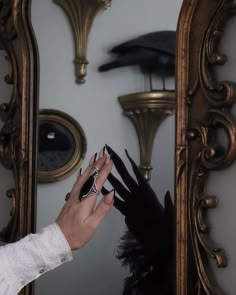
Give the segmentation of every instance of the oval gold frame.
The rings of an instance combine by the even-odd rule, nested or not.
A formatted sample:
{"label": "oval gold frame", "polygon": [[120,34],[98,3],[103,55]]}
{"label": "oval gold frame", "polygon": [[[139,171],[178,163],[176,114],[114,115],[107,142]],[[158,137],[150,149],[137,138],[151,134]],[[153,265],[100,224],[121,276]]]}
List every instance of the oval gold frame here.
{"label": "oval gold frame", "polygon": [[38,183],[45,183],[54,182],[65,179],[65,178],[70,176],[82,163],[84,159],[87,149],[87,142],[85,134],[80,124],[73,118],[69,115],[61,111],[52,109],[41,109],[39,113],[39,120],[45,120],[54,122],[62,125],[68,130],[69,130],[73,137],[75,142],[75,150],[71,159],[67,164],[58,169],[51,171],[38,171]]}

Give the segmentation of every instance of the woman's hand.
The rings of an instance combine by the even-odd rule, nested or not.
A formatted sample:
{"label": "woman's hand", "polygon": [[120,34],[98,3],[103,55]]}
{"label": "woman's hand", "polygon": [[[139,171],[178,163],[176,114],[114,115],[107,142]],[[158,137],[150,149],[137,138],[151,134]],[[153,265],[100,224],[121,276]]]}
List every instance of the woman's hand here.
{"label": "woman's hand", "polygon": [[100,151],[98,160],[96,162],[96,155],[91,159],[87,168],[81,176],[79,173],[77,180],[72,189],[68,200],[62,209],[56,221],[67,240],[72,250],[78,249],[84,246],[91,238],[95,233],[99,225],[106,216],[112,210],[113,204],[114,192],[112,191],[105,195],[96,207],[97,194],[93,193],[80,202],[78,201],[80,192],[83,185],[86,181],[96,170],[94,167],[98,168],[99,170],[96,180],[96,189],[100,192],[112,168],[112,162],[109,156],[104,155],[104,149]]}

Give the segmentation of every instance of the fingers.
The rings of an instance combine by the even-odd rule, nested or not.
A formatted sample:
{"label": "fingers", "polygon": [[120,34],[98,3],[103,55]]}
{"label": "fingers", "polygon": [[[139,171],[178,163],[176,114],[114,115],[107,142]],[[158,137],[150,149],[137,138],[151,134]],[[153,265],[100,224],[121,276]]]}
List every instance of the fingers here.
{"label": "fingers", "polygon": [[[127,215],[127,203],[122,200],[119,198],[114,194],[114,207],[120,211],[123,215]],[[101,191],[103,195],[105,195],[109,193],[109,191],[103,186]]]}
{"label": "fingers", "polygon": [[[85,183],[89,178],[92,175],[96,172],[98,172],[98,173],[95,178],[90,179],[91,182],[95,181],[96,187],[98,191],[100,191],[103,185],[106,180],[108,175],[111,171],[112,167],[112,162],[109,156],[104,154],[104,149],[102,149],[99,154],[99,158],[97,160],[97,154],[94,155],[89,162],[89,164],[85,171],[78,177],[76,182],[73,187],[71,193],[70,202],[74,202],[74,201],[78,200],[80,193],[81,189]],[[90,187],[89,183],[86,185]]]}
{"label": "fingers", "polygon": [[82,186],[89,176],[89,175],[91,172],[92,167],[95,162],[96,164],[96,160],[97,154],[98,153],[94,154],[90,160],[88,165],[84,172],[80,175],[77,176],[77,180],[74,185],[72,189],[71,194],[70,201],[73,200],[78,199],[79,193]]}
{"label": "fingers", "polygon": [[[100,192],[107,178],[111,171],[113,163],[110,157],[106,157],[105,161],[98,174],[96,181],[97,188]],[[96,166],[97,166],[99,167],[100,166],[96,164]]]}
{"label": "fingers", "polygon": [[[85,221],[85,222],[90,224],[93,228],[97,228],[102,221],[107,215],[111,210],[113,206],[114,200],[114,191],[111,191],[105,196],[103,198],[99,203],[94,211]],[[85,199],[84,203],[86,201]]]}
{"label": "fingers", "polygon": [[[104,159],[100,159],[96,162],[96,166],[99,170],[98,177],[97,175],[96,182],[96,186],[98,191],[101,191],[104,184],[112,168],[112,162],[109,157],[106,157],[105,161],[104,163]],[[98,194],[92,194],[84,199],[82,202],[78,203],[81,209],[80,211],[81,213],[81,219],[85,219],[92,214],[96,205],[97,195]],[[107,201],[107,198],[110,199],[108,198],[110,197],[105,197],[104,201]]]}

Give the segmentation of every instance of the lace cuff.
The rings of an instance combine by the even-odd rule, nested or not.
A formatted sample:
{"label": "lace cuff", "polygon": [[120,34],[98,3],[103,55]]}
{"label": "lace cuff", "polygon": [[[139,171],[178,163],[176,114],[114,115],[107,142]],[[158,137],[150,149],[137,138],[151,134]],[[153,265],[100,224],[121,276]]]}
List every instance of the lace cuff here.
{"label": "lace cuff", "polygon": [[9,290],[11,290],[9,294],[14,295],[30,282],[34,280],[44,273],[55,268],[60,265],[68,261],[72,260],[72,253],[70,247],[59,226],[55,223],[44,228],[40,233],[34,234],[30,234],[16,243],[9,244],[0,248],[0,295],[2,289],[1,282],[8,285]]}

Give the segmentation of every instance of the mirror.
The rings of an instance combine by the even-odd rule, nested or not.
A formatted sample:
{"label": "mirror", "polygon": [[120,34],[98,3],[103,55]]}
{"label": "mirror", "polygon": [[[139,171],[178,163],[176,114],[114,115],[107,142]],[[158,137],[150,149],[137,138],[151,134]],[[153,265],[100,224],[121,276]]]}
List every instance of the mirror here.
{"label": "mirror", "polygon": [[[104,73],[98,72],[98,66],[112,58],[108,52],[112,47],[125,41],[149,32],[168,29],[175,30],[182,0],[157,1],[153,0],[143,1],[131,0],[128,5],[126,1],[112,1],[111,7],[97,16],[95,20],[89,36],[87,55],[89,62],[87,69],[86,83],[82,85],[76,84],[74,80],[74,66],[71,62],[74,58],[74,39],[70,24],[63,10],[52,1],[40,0],[32,0],[32,21],[39,48],[40,62],[40,92],[39,107],[61,110],[76,119],[83,129],[87,139],[87,152],[81,167],[85,167],[90,157],[105,144],[110,144],[131,169],[124,152],[125,148],[139,165],[139,147],[137,134],[130,120],[124,114],[117,97],[132,92],[149,91],[149,82],[148,77],[144,76],[137,67],[127,67]],[[124,218],[115,208],[97,233],[93,240],[83,250],[75,252],[73,262],[41,277],[35,284],[35,294],[40,295],[50,293],[60,295],[69,291],[71,295],[79,293],[82,295],[107,294],[121,295],[125,278],[130,274],[122,266],[120,261],[115,257],[120,239],[125,230]],[[162,202],[168,188],[174,198],[174,139],[175,117],[171,116],[162,123],[156,135],[153,150],[151,180],[151,184]],[[60,209],[64,203],[65,196],[75,179],[76,173],[72,176],[56,183],[44,184],[38,184],[37,219],[37,230],[54,221]],[[167,79],[166,88],[173,89],[174,83],[173,79]],[[153,77],[154,88],[160,88],[161,82]],[[87,284],[92,279],[94,284]]]}
{"label": "mirror", "polygon": [[52,182],[61,180],[72,174],[81,164],[85,156],[87,145],[86,138],[83,130],[79,123],[75,119],[61,111],[50,109],[42,109],[39,114],[38,139],[38,182]]}

